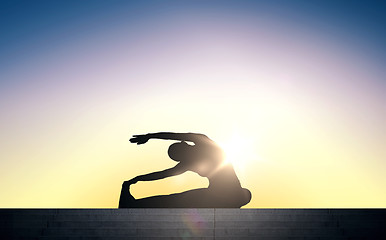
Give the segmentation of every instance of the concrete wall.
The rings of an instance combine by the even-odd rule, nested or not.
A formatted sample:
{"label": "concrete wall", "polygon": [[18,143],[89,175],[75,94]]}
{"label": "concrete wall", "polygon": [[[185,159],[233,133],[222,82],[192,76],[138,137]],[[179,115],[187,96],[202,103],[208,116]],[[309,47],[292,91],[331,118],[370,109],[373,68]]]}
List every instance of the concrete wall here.
{"label": "concrete wall", "polygon": [[1,239],[130,239],[142,238],[153,239],[165,238],[186,239],[263,239],[269,240],[285,239],[386,239],[386,209],[380,209],[0,209],[0,231]]}

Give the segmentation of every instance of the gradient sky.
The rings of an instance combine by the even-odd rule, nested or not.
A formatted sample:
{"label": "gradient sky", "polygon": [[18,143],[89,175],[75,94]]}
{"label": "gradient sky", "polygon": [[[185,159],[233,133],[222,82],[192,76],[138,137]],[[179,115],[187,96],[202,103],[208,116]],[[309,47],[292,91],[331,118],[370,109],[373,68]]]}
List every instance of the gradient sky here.
{"label": "gradient sky", "polygon": [[[90,207],[94,208],[117,207],[121,183],[137,175],[165,169],[174,165],[166,153],[169,142],[157,140],[138,146],[129,143],[130,135],[161,131],[190,132],[204,133],[222,145],[233,163],[243,186],[251,190],[253,197],[247,208],[334,207],[386,207],[386,93],[385,65],[386,61],[386,8],[382,1],[272,1],[265,3],[249,1],[0,1],[0,207]],[[141,197],[182,191],[207,185],[208,181],[191,172],[180,176],[154,182],[138,183],[132,187],[133,196]]]}

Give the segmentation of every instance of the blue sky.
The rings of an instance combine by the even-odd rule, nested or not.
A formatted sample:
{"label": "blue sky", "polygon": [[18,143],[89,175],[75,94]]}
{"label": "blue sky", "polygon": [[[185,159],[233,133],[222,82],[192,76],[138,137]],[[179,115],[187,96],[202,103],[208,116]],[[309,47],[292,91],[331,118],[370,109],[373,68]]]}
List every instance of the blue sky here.
{"label": "blue sky", "polygon": [[232,13],[238,12],[254,15],[267,15],[285,22],[291,22],[329,34],[339,36],[344,41],[355,46],[372,55],[384,60],[386,52],[384,44],[386,40],[386,32],[385,27],[386,17],[384,13],[386,9],[384,1],[270,1],[264,3],[257,1],[1,1],[0,6],[0,29],[1,33],[0,46],[1,57],[0,62],[3,67],[11,65],[37,54],[41,51],[48,51],[64,41],[75,41],[83,35],[124,23],[141,24],[145,21],[151,21],[152,18],[178,11],[188,11],[194,9],[204,12],[214,13],[223,11],[228,12],[230,18],[237,17]]}

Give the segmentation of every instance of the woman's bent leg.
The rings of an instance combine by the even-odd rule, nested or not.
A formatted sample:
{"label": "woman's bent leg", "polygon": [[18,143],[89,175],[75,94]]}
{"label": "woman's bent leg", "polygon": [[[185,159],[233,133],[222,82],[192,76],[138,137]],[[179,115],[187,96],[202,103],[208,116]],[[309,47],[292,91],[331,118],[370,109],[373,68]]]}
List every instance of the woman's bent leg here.
{"label": "woman's bent leg", "polygon": [[246,188],[242,188],[242,205],[240,207],[245,205],[249,203],[252,197],[252,196],[251,192],[247,189]]}

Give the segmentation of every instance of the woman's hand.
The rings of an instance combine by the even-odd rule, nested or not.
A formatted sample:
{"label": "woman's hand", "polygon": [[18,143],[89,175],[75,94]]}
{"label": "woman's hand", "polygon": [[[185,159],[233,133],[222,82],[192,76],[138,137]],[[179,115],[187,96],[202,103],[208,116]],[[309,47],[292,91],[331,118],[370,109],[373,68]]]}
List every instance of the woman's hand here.
{"label": "woman's hand", "polygon": [[147,142],[150,138],[149,136],[145,134],[146,135],[133,135],[133,136],[130,140],[131,143],[137,143],[137,145],[143,144]]}
{"label": "woman's hand", "polygon": [[138,178],[136,177],[132,179],[127,181],[124,181],[123,185],[127,186],[131,186],[129,185],[134,184],[138,182]]}

